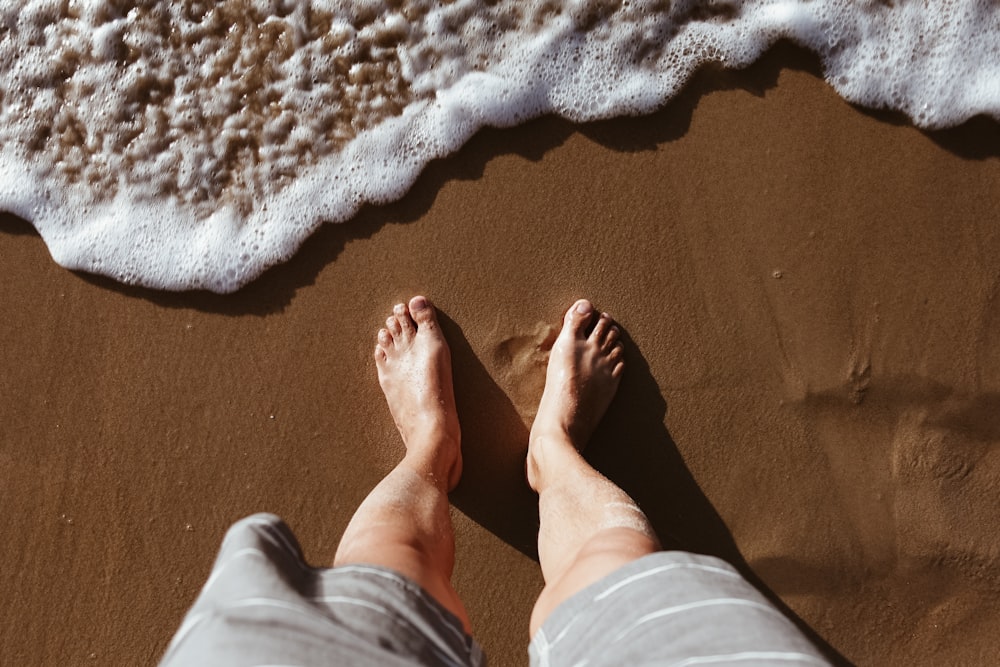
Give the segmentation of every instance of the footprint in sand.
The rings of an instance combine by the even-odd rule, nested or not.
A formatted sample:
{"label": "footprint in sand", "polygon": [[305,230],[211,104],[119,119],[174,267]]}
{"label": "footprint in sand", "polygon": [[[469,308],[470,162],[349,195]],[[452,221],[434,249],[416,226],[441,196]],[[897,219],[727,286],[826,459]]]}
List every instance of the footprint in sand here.
{"label": "footprint in sand", "polygon": [[835,490],[837,513],[850,523],[866,575],[901,581],[923,577],[943,581],[958,576],[972,579],[1000,591],[1000,540],[996,533],[996,517],[1000,512],[1000,392],[965,396],[916,376],[884,380],[872,394],[870,366],[864,358],[851,366],[846,384],[807,397],[800,405],[805,409],[806,419],[824,449]]}
{"label": "footprint in sand", "polygon": [[545,383],[546,368],[550,351],[559,333],[559,328],[549,323],[540,322],[528,333],[513,336],[500,342],[494,350],[494,365],[500,375],[500,379],[515,407],[525,424],[529,425],[533,422]]}
{"label": "footprint in sand", "polygon": [[912,410],[901,416],[893,444],[891,467],[895,486],[894,510],[901,566],[920,569],[930,567],[953,567],[976,579],[991,581],[993,587],[1000,586],[1000,548],[995,529],[996,516],[1000,511],[1000,396],[986,394],[973,399],[949,399],[936,406]]}

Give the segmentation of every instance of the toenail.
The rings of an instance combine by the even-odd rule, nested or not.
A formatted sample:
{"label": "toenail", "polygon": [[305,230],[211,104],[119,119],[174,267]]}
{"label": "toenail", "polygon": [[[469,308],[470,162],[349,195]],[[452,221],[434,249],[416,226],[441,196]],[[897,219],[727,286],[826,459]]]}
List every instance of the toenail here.
{"label": "toenail", "polygon": [[410,307],[414,310],[419,311],[425,309],[427,306],[427,301],[423,296],[418,296],[411,299]]}
{"label": "toenail", "polygon": [[593,309],[592,304],[588,301],[583,300],[578,302],[576,306],[576,311],[581,314],[586,314],[591,313]]}

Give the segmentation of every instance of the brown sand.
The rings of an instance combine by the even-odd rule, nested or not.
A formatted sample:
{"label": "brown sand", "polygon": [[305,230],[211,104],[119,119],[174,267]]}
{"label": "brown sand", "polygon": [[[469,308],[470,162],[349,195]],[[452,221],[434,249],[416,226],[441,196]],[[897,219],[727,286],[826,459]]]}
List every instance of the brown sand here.
{"label": "brown sand", "polygon": [[654,117],[578,128],[547,118],[513,130],[483,132],[455,157],[433,164],[404,201],[318,233],[296,258],[234,296],[155,293],[65,271],[51,262],[43,243],[25,223],[7,218],[0,228],[4,317],[0,323],[0,502],[2,506],[0,665],[135,665],[155,662],[203,583],[226,525],[252,511],[276,511],[295,528],[312,563],[328,563],[354,507],[399,457],[401,447],[375,381],[372,337],[393,302],[424,292],[442,308],[455,358],[467,473],[454,498],[458,546],[457,585],[493,665],[523,665],[529,608],[542,583],[532,556],[535,506],[522,478],[527,426],[541,387],[543,355],[536,349],[569,301],[584,294],[619,317],[631,342],[622,392],[589,452],[598,466],[635,496],[661,532],[689,546],[734,559],[831,646],[857,664],[989,664],[1000,650],[1000,298],[1000,163],[997,124],[981,121],[937,136],[851,107],[826,87],[808,56],[781,47],[745,73],[703,73],[682,97]]}

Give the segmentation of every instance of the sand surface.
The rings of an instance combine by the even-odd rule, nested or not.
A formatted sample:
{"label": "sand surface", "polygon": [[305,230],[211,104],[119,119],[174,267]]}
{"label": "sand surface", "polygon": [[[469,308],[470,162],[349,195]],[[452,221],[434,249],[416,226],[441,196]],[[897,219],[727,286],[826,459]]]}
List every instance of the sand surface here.
{"label": "sand surface", "polygon": [[594,464],[634,495],[664,537],[733,560],[834,651],[861,665],[989,664],[1000,650],[1000,355],[1000,131],[991,120],[930,136],[890,117],[852,108],[828,89],[808,55],[781,47],[745,73],[703,72],[680,98],[651,118],[619,120],[582,127],[547,118],[517,129],[484,131],[457,155],[431,165],[405,200],[318,232],[295,258],[235,295],[169,294],[125,287],[57,267],[30,225],[7,216],[0,223],[3,316],[0,320],[0,591],[0,665],[136,665],[155,663],[203,583],[227,524],[254,511],[278,512],[295,529],[311,563],[329,563],[351,512],[400,455],[401,447],[375,381],[372,337],[394,302],[421,291],[440,305],[453,352],[467,472],[454,497],[458,550],[456,583],[493,665],[524,665],[529,610],[542,584],[533,553],[536,506],[522,478],[527,428],[541,390],[544,355],[538,347],[572,299],[585,295],[616,316],[629,335],[628,367],[618,399],[588,452]]}

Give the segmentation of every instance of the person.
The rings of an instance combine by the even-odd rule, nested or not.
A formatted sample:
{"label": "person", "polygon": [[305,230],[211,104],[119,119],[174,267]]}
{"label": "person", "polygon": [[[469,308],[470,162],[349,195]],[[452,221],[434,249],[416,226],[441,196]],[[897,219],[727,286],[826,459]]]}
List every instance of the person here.
{"label": "person", "polygon": [[[405,446],[403,458],[361,504],[343,534],[331,569],[306,566],[294,535],[278,517],[261,513],[241,520],[228,531],[210,577],[164,655],[161,665],[484,665],[483,653],[471,636],[469,617],[450,581],[456,553],[447,497],[462,475],[461,435],[453,388],[450,353],[431,303],[418,295],[395,308],[378,335],[374,353],[379,382]],[[614,396],[625,368],[620,328],[588,300],[579,300],[570,307],[549,355],[544,391],[530,432],[526,466],[529,485],[539,494],[538,556],[545,585],[531,613],[529,654],[532,665],[826,665],[821,653],[790,622],[731,566],[714,557],[662,550],[649,521],[630,496],[590,466],[580,453]]]}

